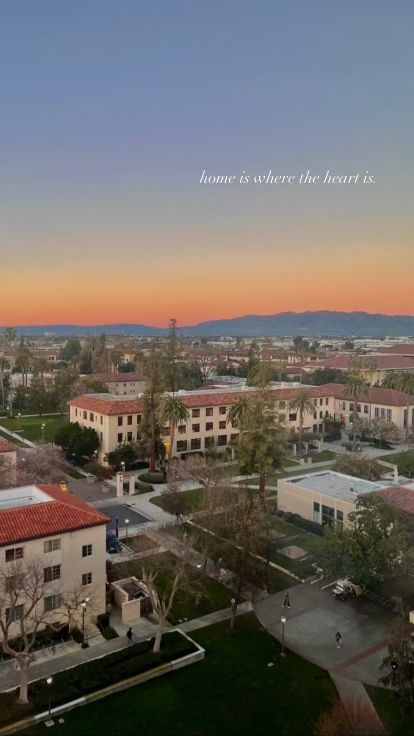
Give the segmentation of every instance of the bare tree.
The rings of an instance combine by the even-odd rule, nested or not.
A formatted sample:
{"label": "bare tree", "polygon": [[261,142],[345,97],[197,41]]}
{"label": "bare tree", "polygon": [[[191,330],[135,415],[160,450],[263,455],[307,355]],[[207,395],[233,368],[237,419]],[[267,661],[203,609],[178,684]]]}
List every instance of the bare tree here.
{"label": "bare tree", "polygon": [[369,702],[351,698],[344,701],[336,701],[329,712],[323,714],[319,720],[315,732],[316,736],[379,736],[384,733],[384,728],[374,708]]}
{"label": "bare tree", "polygon": [[33,448],[28,448],[23,450],[19,449],[17,453],[17,477],[16,482],[18,486],[23,485],[37,483],[44,483],[44,484],[60,482],[64,476],[64,472],[63,468],[65,460],[62,450],[58,447],[52,444],[47,444],[43,445],[38,445]]}
{"label": "bare tree", "polygon": [[57,630],[64,625],[56,620],[56,610],[47,610],[44,600],[45,596],[60,595],[48,583],[45,579],[43,563],[40,559],[34,558],[26,560],[16,560],[9,563],[6,571],[4,567],[0,572],[0,632],[2,636],[1,644],[5,654],[14,658],[20,669],[19,703],[28,703],[29,668],[34,659],[34,648],[38,632],[47,626]]}

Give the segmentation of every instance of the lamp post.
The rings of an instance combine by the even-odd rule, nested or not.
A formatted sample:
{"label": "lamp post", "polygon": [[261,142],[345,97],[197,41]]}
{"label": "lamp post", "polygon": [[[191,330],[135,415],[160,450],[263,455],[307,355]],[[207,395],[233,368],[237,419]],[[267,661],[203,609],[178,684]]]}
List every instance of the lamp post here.
{"label": "lamp post", "polygon": [[126,539],[127,540],[128,538],[128,528],[129,520],[127,517],[125,520]]}
{"label": "lamp post", "polygon": [[85,613],[87,605],[89,602],[89,597],[85,597],[82,601],[81,603],[82,611],[82,643],[84,643],[85,639]]}
{"label": "lamp post", "polygon": [[46,682],[48,686],[48,711],[49,719],[50,721],[51,713],[51,687],[53,680],[53,679],[50,675],[46,680]]}
{"label": "lamp post", "polygon": [[286,617],[282,616],[281,618],[282,628],[282,650],[280,655],[281,657],[285,657],[286,655],[284,650],[285,634],[285,629]]}
{"label": "lamp post", "polygon": [[17,415],[18,423],[18,429],[22,428],[21,427],[21,412],[19,411]]}
{"label": "lamp post", "polygon": [[125,471],[125,462],[123,461],[122,460],[120,464],[121,472],[124,473]]}
{"label": "lamp post", "polygon": [[42,441],[44,444],[45,438],[45,434],[46,424],[44,423],[43,422],[41,426],[42,436]]}

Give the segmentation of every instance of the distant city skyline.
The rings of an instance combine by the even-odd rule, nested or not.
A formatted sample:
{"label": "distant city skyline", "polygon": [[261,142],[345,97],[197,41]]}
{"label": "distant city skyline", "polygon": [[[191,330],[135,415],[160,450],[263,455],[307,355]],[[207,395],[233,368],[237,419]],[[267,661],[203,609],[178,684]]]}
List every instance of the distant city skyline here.
{"label": "distant city skyline", "polygon": [[[2,64],[2,119],[0,123],[0,252],[0,323],[13,325],[55,323],[82,324],[133,322],[164,327],[172,315],[183,325],[244,315],[323,309],[413,315],[412,180],[413,159],[412,120],[414,116],[412,88],[414,5],[407,0],[351,0],[347,3],[299,0],[294,3],[241,0],[203,4],[188,0],[162,1],[153,6],[136,0],[88,0],[67,4],[44,0],[34,3],[4,5],[0,33]],[[325,173],[348,175],[369,171],[375,178],[375,185],[199,185],[200,174],[265,174],[271,169],[274,174]]]}

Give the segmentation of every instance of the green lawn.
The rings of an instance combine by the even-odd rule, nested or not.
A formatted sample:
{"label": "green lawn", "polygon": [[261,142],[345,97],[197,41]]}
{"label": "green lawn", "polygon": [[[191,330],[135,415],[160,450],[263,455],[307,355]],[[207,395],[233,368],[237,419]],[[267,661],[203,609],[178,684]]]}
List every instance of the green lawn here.
{"label": "green lawn", "polygon": [[34,442],[41,441],[43,437],[41,426],[45,424],[44,438],[46,442],[53,442],[57,430],[62,426],[67,423],[67,418],[64,414],[59,416],[53,415],[54,416],[42,415],[44,416],[27,417],[29,418],[21,417],[20,420],[16,417],[4,419],[1,419],[1,425],[11,430],[16,432],[23,438]]}
{"label": "green lawn", "polygon": [[336,458],[337,455],[338,454],[330,450],[322,450],[322,451],[314,453],[313,453],[309,456],[311,457],[313,462],[323,462],[332,460]]}
{"label": "green lawn", "polygon": [[[180,590],[176,595],[169,620],[174,625],[185,619],[194,619],[222,609],[229,608],[233,592],[221,583],[209,577],[203,579],[201,573],[194,567],[189,566],[190,586],[189,590]],[[164,592],[170,589],[176,557],[168,552],[154,555],[152,559],[156,560],[156,565],[159,570],[157,579],[160,590]],[[131,575],[141,578],[143,568],[149,563],[147,558],[114,564],[112,570],[117,580]]]}
{"label": "green lawn", "polygon": [[378,459],[398,466],[398,469],[401,474],[410,476],[414,476],[414,449],[405,451],[399,453],[382,455],[376,459]]}
{"label": "green lawn", "polygon": [[[178,511],[187,514],[201,509],[205,492],[204,488],[198,488],[186,491],[181,491],[176,494],[172,494],[167,492],[149,499],[152,503],[171,513]],[[234,503],[237,499],[238,495],[245,493],[243,489],[238,490],[237,487],[229,489],[225,497],[223,495],[223,502],[228,498],[228,503]]]}
{"label": "green lawn", "polygon": [[379,715],[385,727],[387,736],[411,736],[414,732],[414,709],[407,713],[403,711],[394,692],[380,688],[366,686],[367,691],[376,708]]}
{"label": "green lawn", "polygon": [[[275,488],[279,479],[303,475],[311,473],[321,472],[325,469],[320,467],[316,468],[311,465],[304,464],[302,465],[298,465],[297,469],[293,471],[282,471],[276,474],[268,476],[266,482],[267,486]],[[257,476],[244,480],[236,482],[241,485],[259,485],[259,477],[255,477]]]}
{"label": "green lawn", "polygon": [[[207,651],[204,661],[172,674],[112,696],[102,701],[65,714],[63,724],[56,723],[52,731],[59,736],[71,735],[88,736],[92,733],[116,734],[141,732],[147,736],[249,736],[256,734],[263,736],[299,736],[311,734],[321,713],[329,708],[336,695],[334,685],[326,672],[290,653],[284,658],[280,658],[280,645],[260,625],[254,614],[247,614],[237,618],[237,636],[228,636],[227,621],[192,632],[192,637]],[[46,727],[39,725],[25,732],[29,736],[37,736],[48,733]]]}
{"label": "green lawn", "polygon": [[[315,555],[322,538],[318,535],[301,528],[273,514],[271,520],[272,529],[277,532],[285,536],[276,539],[272,539],[270,546],[269,555],[270,560],[303,578],[311,577],[315,571],[311,564],[318,560]],[[304,559],[291,559],[278,551],[282,548],[291,545],[299,546],[309,554]]]}

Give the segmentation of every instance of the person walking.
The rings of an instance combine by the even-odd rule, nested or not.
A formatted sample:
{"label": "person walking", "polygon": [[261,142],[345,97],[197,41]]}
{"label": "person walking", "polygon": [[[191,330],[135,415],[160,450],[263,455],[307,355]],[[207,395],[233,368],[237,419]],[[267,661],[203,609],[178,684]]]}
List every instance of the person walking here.
{"label": "person walking", "polygon": [[129,627],[129,628],[126,635],[127,637],[128,643],[128,647],[133,645],[133,636],[132,627]]}
{"label": "person walking", "polygon": [[286,607],[290,608],[290,596],[288,591],[285,596],[284,601],[282,605],[282,607]]}
{"label": "person walking", "polygon": [[342,637],[339,631],[336,634],[337,649],[340,649],[341,647],[341,641]]}

